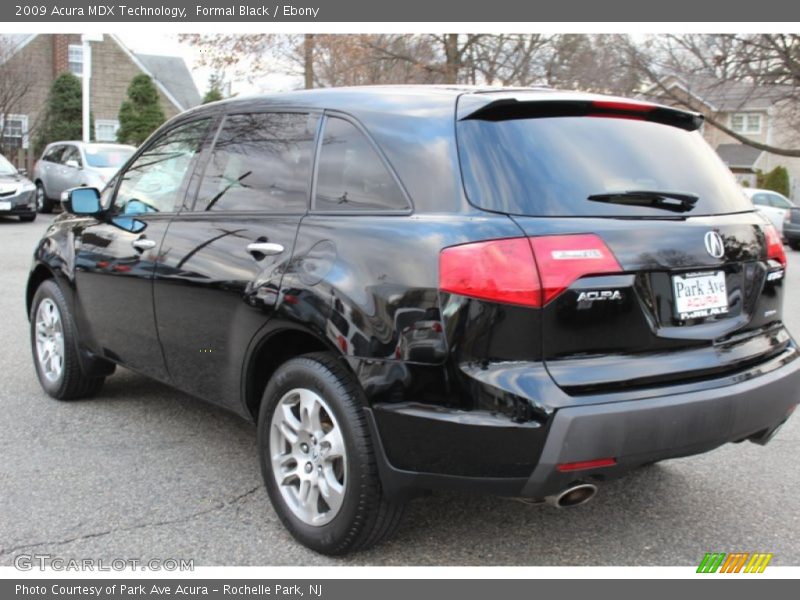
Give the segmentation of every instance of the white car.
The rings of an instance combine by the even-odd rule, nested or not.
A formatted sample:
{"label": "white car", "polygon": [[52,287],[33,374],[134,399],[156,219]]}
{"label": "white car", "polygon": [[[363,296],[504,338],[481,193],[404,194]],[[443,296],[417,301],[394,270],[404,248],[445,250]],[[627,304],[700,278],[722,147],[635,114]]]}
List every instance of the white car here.
{"label": "white car", "polygon": [[745,193],[751,200],[757,210],[766,216],[779,232],[783,232],[783,226],[787,212],[796,206],[791,201],[781,194],[770,190],[754,188],[743,188]]}
{"label": "white car", "polygon": [[108,181],[135,151],[135,147],[127,145],[107,143],[86,143],[77,141],[53,142],[47,146],[34,168],[33,178],[37,189],[36,195],[37,211],[43,213],[49,213],[59,201],[62,192],[73,187],[85,186],[102,189]]}

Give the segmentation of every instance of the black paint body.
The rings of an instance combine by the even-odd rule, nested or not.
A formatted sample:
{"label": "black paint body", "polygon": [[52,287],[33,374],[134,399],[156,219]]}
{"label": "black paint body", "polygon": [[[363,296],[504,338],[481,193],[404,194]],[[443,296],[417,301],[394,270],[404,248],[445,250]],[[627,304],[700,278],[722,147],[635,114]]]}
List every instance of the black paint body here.
{"label": "black paint body", "polygon": [[[143,227],[134,233],[116,223],[109,212],[91,218],[64,214],[52,224],[36,251],[27,302],[42,278],[54,276],[68,295],[79,329],[85,369],[101,374],[111,360],[253,419],[267,378],[282,360],[307,351],[330,350],[347,362],[360,383],[381,452],[384,486],[398,493],[408,487],[481,486],[498,493],[519,494],[539,462],[554,416],[562,409],[717,390],[782,368],[797,372],[797,348],[781,322],[782,278],[767,282],[768,264],[760,217],[754,212],[717,216],[646,219],[520,217],[480,210],[468,202],[462,186],[455,133],[456,103],[463,91],[400,88],[384,90],[332,90],[212,104],[186,113],[164,126],[165,130],[192,119],[211,116],[214,121],[175,211],[136,215]],[[217,126],[226,112],[288,110],[348,117],[370,135],[411,201],[407,211],[328,214],[308,208],[293,215],[253,211],[206,213],[191,210]],[[608,244],[625,274],[582,279],[542,309],[481,301],[438,291],[438,257],[443,248],[473,241],[569,233],[596,233]],[[683,324],[673,316],[669,273],[719,268],[726,272],[731,314]],[[580,290],[621,290],[621,302],[578,304]],[[725,239],[726,258],[712,259],[703,246],[703,234],[716,229]],[[281,255],[256,257],[245,249],[252,241],[276,242],[286,249]],[[157,243],[151,250],[137,251],[130,242],[143,236]],[[470,94],[470,103],[487,103],[479,94]],[[540,497],[543,487],[525,493]]]}

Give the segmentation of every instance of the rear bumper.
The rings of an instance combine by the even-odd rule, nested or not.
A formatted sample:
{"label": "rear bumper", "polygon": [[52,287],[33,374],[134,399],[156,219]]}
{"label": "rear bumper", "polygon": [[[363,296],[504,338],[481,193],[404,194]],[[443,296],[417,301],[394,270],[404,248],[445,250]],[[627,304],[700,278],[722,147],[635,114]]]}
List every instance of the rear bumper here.
{"label": "rear bumper", "polygon": [[[582,403],[556,408],[546,424],[519,423],[445,409],[426,412],[403,406],[389,411],[382,407],[374,407],[368,411],[382,482],[387,494],[403,496],[424,489],[444,488],[540,499],[559,492],[577,482],[598,482],[615,478],[649,462],[706,452],[726,443],[748,439],[763,444],[789,416],[800,400],[800,360],[794,345],[781,356],[737,376],[737,383],[688,391],[671,389],[663,394],[636,399],[618,399],[612,394],[582,399]],[[616,460],[613,466],[577,471],[559,471],[558,465],[608,458]],[[509,465],[530,465],[523,471],[509,472]],[[403,464],[402,459],[410,456],[413,460]]]}
{"label": "rear bumper", "polygon": [[[768,441],[769,435],[787,419],[800,400],[800,360],[795,360],[775,371],[734,385],[697,392],[663,396],[640,400],[565,408],[556,412],[537,466],[521,492],[521,496],[539,498],[557,492],[577,481],[601,480],[621,475],[632,469],[652,461],[701,453],[725,444],[750,438],[761,443]],[[592,470],[560,472],[557,465],[613,457],[617,465]]]}

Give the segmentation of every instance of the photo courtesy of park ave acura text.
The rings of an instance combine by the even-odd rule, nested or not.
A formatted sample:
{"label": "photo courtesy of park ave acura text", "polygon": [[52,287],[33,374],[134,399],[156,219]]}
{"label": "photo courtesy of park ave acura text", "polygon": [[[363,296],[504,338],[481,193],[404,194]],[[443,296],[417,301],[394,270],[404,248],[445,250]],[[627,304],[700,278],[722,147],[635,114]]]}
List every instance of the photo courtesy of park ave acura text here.
{"label": "photo courtesy of park ave acura text", "polygon": [[[207,566],[676,566],[692,577],[748,577],[800,565],[800,520],[797,515],[800,378],[800,278],[800,33],[563,33],[551,28],[469,33],[297,33],[297,25],[267,28],[275,10],[316,19],[309,7],[274,6],[184,7],[189,15],[265,18],[263,31],[220,22],[172,29],[166,4],[154,22],[104,30],[79,24],[24,34],[26,22],[0,26],[0,401],[0,565],[15,574],[75,570],[185,573]],[[120,23],[141,7],[113,5]]]}

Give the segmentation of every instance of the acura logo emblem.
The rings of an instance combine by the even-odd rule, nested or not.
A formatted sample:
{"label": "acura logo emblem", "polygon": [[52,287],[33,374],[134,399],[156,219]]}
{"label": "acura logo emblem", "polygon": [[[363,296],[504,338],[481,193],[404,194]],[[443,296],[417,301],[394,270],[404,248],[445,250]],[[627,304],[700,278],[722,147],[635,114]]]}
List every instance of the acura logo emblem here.
{"label": "acura logo emblem", "polygon": [[705,247],[709,255],[715,258],[722,258],[725,252],[723,239],[716,231],[710,231],[705,234],[704,241]]}

